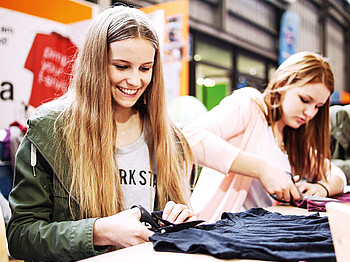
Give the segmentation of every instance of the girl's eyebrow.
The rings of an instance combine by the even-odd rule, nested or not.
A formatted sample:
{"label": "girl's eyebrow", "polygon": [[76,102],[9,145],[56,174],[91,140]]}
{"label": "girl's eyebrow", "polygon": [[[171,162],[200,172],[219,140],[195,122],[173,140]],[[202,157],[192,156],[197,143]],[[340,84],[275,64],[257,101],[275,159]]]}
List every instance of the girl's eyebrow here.
{"label": "girl's eyebrow", "polygon": [[129,63],[129,61],[122,59],[111,58],[111,62],[122,62]]}
{"label": "girl's eyebrow", "polygon": [[[110,62],[112,63],[113,62],[119,62],[130,63],[129,61],[122,59],[111,58]],[[146,65],[150,64],[151,65],[155,63],[152,61],[147,61],[149,62],[142,63],[142,65]]]}

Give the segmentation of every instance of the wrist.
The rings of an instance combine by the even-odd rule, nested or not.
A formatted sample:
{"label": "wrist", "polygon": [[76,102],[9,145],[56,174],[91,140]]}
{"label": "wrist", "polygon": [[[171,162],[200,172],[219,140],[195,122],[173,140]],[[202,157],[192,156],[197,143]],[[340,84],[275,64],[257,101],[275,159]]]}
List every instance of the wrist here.
{"label": "wrist", "polygon": [[319,182],[313,182],[313,184],[316,184],[322,187],[326,192],[326,197],[329,197],[330,195],[330,193],[327,187],[321,183]]}
{"label": "wrist", "polygon": [[93,229],[93,245],[96,246],[105,246],[109,245],[107,235],[106,233],[109,232],[105,230],[104,221],[104,219],[103,218],[99,218],[95,220],[95,221]]}
{"label": "wrist", "polygon": [[255,165],[254,174],[255,177],[260,180],[267,175],[267,174],[272,172],[273,174],[273,166],[271,166],[269,162],[263,159],[259,159],[256,163]]}

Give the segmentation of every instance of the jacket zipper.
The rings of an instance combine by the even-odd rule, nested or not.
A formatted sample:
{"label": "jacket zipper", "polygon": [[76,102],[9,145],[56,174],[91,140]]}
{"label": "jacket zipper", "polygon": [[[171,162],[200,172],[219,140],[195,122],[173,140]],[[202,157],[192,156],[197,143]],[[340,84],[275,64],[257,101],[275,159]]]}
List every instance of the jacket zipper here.
{"label": "jacket zipper", "polygon": [[[36,160],[37,160],[36,154],[36,150],[40,151],[39,152],[48,164],[52,170],[53,171],[53,175],[57,178],[59,182],[67,194],[79,205],[77,200],[72,196],[69,193],[69,191],[64,184],[60,178],[57,174],[55,170],[50,162],[40,149],[37,146],[33,141],[32,139],[27,136],[27,138],[31,143],[31,165],[33,168],[33,175],[36,176],[35,171]],[[35,153],[35,156],[32,155]],[[32,150],[33,147],[33,152]]]}

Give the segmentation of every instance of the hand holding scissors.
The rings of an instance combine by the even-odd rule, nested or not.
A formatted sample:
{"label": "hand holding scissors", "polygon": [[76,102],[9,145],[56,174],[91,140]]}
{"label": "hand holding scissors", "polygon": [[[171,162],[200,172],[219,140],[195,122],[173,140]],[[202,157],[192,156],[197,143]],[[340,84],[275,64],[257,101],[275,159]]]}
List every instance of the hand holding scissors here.
{"label": "hand holding scissors", "polygon": [[151,225],[152,226],[151,230],[155,232],[165,233],[169,232],[173,232],[192,227],[194,227],[199,224],[205,221],[203,220],[198,220],[186,222],[181,223],[177,224],[172,223],[162,218],[162,211],[156,211],[151,214],[145,209],[140,205],[135,205],[131,207],[134,208],[139,208],[141,215],[140,221],[145,222]]}
{"label": "hand holding scissors", "polygon": [[[286,172],[290,177],[294,184],[300,195],[300,201],[304,200],[305,199],[310,200],[316,202],[324,202],[339,201],[339,200],[327,197],[315,196],[305,194],[301,193],[301,192],[295,182],[294,178],[292,174],[288,172]],[[274,193],[271,197],[280,202],[285,203],[289,203],[293,202],[293,198],[292,197],[290,201],[285,201],[281,199],[278,199]]]}

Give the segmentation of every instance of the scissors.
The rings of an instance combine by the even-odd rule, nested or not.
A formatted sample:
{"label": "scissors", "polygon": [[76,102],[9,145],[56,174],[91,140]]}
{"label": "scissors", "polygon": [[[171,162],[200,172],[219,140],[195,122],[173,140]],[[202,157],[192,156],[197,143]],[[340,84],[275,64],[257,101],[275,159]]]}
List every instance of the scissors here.
{"label": "scissors", "polygon": [[[308,195],[301,193],[298,187],[296,186],[295,181],[292,174],[288,172],[285,173],[288,174],[293,182],[296,188],[299,193],[300,197],[300,201],[304,200],[308,200],[316,202],[337,202],[340,200],[336,199],[327,197],[316,196]],[[274,194],[270,196],[277,201],[284,203],[288,203],[293,202],[293,200],[292,198],[289,202],[287,201],[278,199],[276,195],[277,194]]]}
{"label": "scissors", "polygon": [[199,224],[205,221],[203,220],[198,220],[176,224],[170,222],[161,218],[162,212],[163,211],[156,211],[151,213],[151,214],[144,208],[140,205],[134,205],[130,208],[139,208],[141,215],[140,221],[148,223],[152,226],[151,230],[155,232],[163,233],[174,232],[184,229],[194,227]]}

